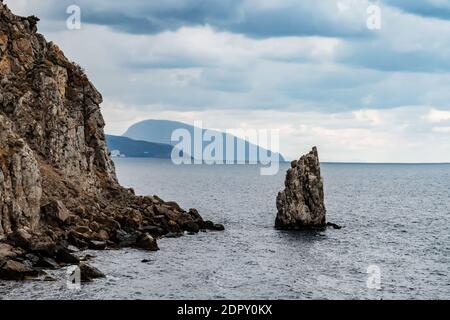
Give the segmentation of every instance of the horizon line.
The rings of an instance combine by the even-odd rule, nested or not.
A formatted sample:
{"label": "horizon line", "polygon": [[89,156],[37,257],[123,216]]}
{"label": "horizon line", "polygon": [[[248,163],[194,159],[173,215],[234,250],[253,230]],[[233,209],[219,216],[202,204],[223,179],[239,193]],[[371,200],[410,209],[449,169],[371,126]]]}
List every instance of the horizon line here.
{"label": "horizon line", "polygon": [[359,162],[333,161],[323,161],[322,164],[372,164],[393,165],[435,165],[450,164],[450,162]]}
{"label": "horizon line", "polygon": [[[320,161],[321,164],[339,164],[346,165],[344,164],[359,165],[450,165],[450,162],[354,162],[348,161],[350,162],[344,161]],[[112,156],[111,159],[152,159],[164,161],[169,161],[172,159],[166,158],[141,157],[128,157],[126,156],[122,157],[118,157]],[[290,164],[293,160],[288,160],[284,161],[275,161],[273,162],[281,163]],[[248,163],[232,163],[235,165],[253,165]],[[257,164],[262,164],[258,162]]]}

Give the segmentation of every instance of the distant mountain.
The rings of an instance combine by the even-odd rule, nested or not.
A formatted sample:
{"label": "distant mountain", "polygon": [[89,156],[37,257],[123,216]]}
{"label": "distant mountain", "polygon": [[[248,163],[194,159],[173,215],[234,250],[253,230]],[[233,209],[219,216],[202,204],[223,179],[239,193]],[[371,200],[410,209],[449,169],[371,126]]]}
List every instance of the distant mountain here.
{"label": "distant mountain", "polygon": [[[137,140],[145,141],[175,146],[178,142],[176,141],[171,141],[171,137],[173,132],[178,129],[186,129],[194,138],[194,133],[195,127],[185,123],[166,120],[146,120],[132,125],[122,136]],[[234,139],[235,150],[234,151],[234,161],[244,161],[248,162],[250,160],[254,161],[255,159],[250,159],[250,152],[249,154],[250,147],[260,148],[261,152],[265,152],[270,156],[272,152],[229,134],[211,130],[219,135],[221,134],[223,138],[224,144],[223,156],[226,157],[225,142],[228,139]],[[239,159],[237,149],[238,141],[245,145],[245,154],[244,159]],[[285,160],[283,156],[279,153],[279,161],[284,162]],[[211,142],[203,142],[203,148],[204,148]],[[194,154],[193,145],[190,154]],[[203,129],[203,134],[206,130],[208,129]]]}
{"label": "distant mountain", "polygon": [[108,147],[113,157],[123,156],[128,157],[154,158],[167,159],[171,159],[171,154],[174,147],[170,145],[165,144],[134,140],[126,137],[110,135],[106,135],[106,139]]}

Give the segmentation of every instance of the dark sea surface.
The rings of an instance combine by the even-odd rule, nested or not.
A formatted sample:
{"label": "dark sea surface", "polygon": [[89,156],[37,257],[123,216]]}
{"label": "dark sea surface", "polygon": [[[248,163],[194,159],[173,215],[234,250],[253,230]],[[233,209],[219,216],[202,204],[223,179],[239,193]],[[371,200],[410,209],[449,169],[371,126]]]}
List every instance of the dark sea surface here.
{"label": "dark sea surface", "polygon": [[[226,232],[204,232],[194,236],[189,235],[176,239],[163,239],[159,241],[160,251],[153,253],[129,249],[114,251],[92,252],[96,257],[91,263],[107,274],[107,278],[83,285],[80,290],[67,289],[65,269],[51,273],[59,280],[55,282],[32,281],[24,283],[0,281],[0,298],[8,299],[222,299],[450,299],[450,165],[410,165],[322,164],[322,171],[325,181],[325,191],[328,221],[345,226],[340,230],[329,229],[322,232],[286,232],[273,229],[276,212],[275,199],[278,191],[282,189],[287,164],[283,164],[277,176],[260,176],[258,166],[246,165],[222,166],[195,165],[173,166],[170,161],[142,159],[116,159],[116,168],[121,183],[144,195],[156,194],[165,200],[175,200],[186,208],[197,207],[203,217],[225,225]],[[381,289],[371,289],[367,287],[368,268],[380,269]]]}

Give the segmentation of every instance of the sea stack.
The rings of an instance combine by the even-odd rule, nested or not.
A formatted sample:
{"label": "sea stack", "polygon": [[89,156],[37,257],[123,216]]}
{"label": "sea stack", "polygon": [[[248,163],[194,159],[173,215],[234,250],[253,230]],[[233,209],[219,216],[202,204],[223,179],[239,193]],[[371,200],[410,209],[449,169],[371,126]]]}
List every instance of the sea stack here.
{"label": "sea stack", "polygon": [[317,148],[313,147],[312,151],[297,160],[292,161],[291,167],[287,172],[285,182],[285,190],[279,192],[276,202],[278,212],[275,222],[276,229],[293,230],[316,229],[322,229],[326,227],[326,209],[324,203],[324,198],[323,181],[320,171],[320,165]]}
{"label": "sea stack", "polygon": [[113,247],[134,247],[151,251],[158,250],[156,239],[168,234],[181,234],[185,231],[196,232],[203,229],[222,230],[223,226],[204,221],[196,209],[184,210],[174,202],[166,202],[157,197],[136,196],[133,190],[122,187],[117,180],[115,169],[105,142],[104,123],[100,108],[102,97],[87,77],[82,68],[67,59],[60,49],[37,32],[38,17],[17,17],[0,0],[0,279],[24,279],[35,275],[44,268],[54,268],[68,264],[79,264],[79,258],[73,253],[75,248],[100,250]]}

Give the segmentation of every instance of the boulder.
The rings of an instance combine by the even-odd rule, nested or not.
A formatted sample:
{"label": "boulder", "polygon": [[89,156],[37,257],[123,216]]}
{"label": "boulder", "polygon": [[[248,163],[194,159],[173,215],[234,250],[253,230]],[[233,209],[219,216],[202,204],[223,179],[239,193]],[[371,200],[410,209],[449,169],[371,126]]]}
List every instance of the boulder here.
{"label": "boulder", "polygon": [[107,246],[107,242],[106,241],[102,241],[90,240],[88,243],[88,245],[89,249],[96,250],[105,250]]}
{"label": "boulder", "polygon": [[54,251],[56,247],[56,243],[52,240],[50,238],[41,236],[41,237],[34,237],[30,243],[29,248],[31,252],[40,253],[48,255],[51,255]]}
{"label": "boulder", "polygon": [[47,269],[57,269],[61,266],[53,259],[48,257],[41,257],[34,265],[35,267]]}
{"label": "boulder", "polygon": [[150,234],[150,235],[158,237],[163,235],[166,234],[166,231],[162,228],[158,226],[146,226],[142,228],[143,231]]}
{"label": "boulder", "polygon": [[170,232],[166,234],[165,237],[168,238],[178,238],[183,236],[183,233],[175,232]]}
{"label": "boulder", "polygon": [[203,223],[203,228],[209,230],[215,230],[214,223],[211,221],[208,220]]}
{"label": "boulder", "polygon": [[140,248],[141,249],[152,251],[158,251],[159,249],[157,242],[152,236],[146,233],[138,237],[137,241],[136,242],[136,247]]}
{"label": "boulder", "polygon": [[165,202],[165,205],[171,209],[178,211],[183,211],[181,207],[178,204],[178,203],[171,201],[167,201],[169,202]]}
{"label": "boulder", "polygon": [[0,261],[5,258],[12,257],[16,256],[16,253],[14,251],[14,247],[11,246],[11,245],[4,243],[0,243]]}
{"label": "boulder", "polygon": [[138,229],[142,227],[143,219],[141,212],[138,210],[130,208],[127,208],[119,219],[120,225],[121,223],[122,228],[129,230],[134,230]]}
{"label": "boulder", "polygon": [[75,228],[74,231],[80,234],[86,234],[91,232],[90,228],[86,226],[79,226]]}
{"label": "boulder", "polygon": [[128,233],[123,230],[117,230],[115,235],[114,240],[120,247],[128,247],[133,246],[136,242],[138,238],[138,235],[135,233]]}
{"label": "boulder", "polygon": [[167,228],[169,232],[176,233],[181,233],[183,231],[177,222],[173,220],[169,220],[167,223]]}
{"label": "boulder", "polygon": [[78,264],[80,261],[80,259],[72,253],[71,252],[70,250],[64,247],[61,247],[56,250],[56,252],[55,257],[57,262],[65,264]]}
{"label": "boulder", "polygon": [[140,261],[143,263],[148,263],[152,262],[152,260],[148,259],[144,259]]}
{"label": "boulder", "polygon": [[225,227],[221,224],[214,224],[214,230],[219,231],[224,231],[225,229]]}
{"label": "boulder", "polygon": [[196,221],[201,221],[203,220],[199,213],[197,209],[191,208],[190,210],[189,208],[188,214]]}
{"label": "boulder", "polygon": [[323,180],[321,176],[320,165],[317,149],[315,146],[311,152],[303,156],[297,161],[293,161],[290,168],[287,172],[285,182],[285,189],[279,193],[276,200],[276,204],[278,212],[275,222],[275,227],[279,229],[293,230],[310,229],[322,229],[326,227],[326,210],[324,200]]}
{"label": "boulder", "polygon": [[30,245],[32,237],[28,232],[23,229],[18,229],[12,233],[8,236],[9,240],[13,242],[15,246],[16,246],[27,249]]}
{"label": "boulder", "polygon": [[334,229],[338,230],[342,229],[342,226],[335,224],[336,223],[327,222],[326,226]]}
{"label": "boulder", "polygon": [[84,262],[80,262],[78,266],[79,266],[81,275],[81,281],[84,282],[90,282],[94,279],[100,278],[104,278],[105,276],[100,270]]}
{"label": "boulder", "polygon": [[56,221],[56,222],[61,224],[65,222],[70,216],[70,212],[60,200],[52,200],[47,204],[42,207],[41,208],[41,215],[43,219]]}
{"label": "boulder", "polygon": [[81,249],[85,249],[89,247],[88,242],[85,236],[73,230],[72,230],[68,233],[67,238],[68,242],[72,245],[76,247]]}
{"label": "boulder", "polygon": [[192,221],[190,221],[182,225],[182,230],[193,233],[198,233],[200,229],[199,225],[196,223]]}
{"label": "boulder", "polygon": [[8,260],[0,265],[0,279],[5,280],[23,280],[38,277],[40,274],[40,272],[31,268],[24,263],[12,260]]}
{"label": "boulder", "polygon": [[106,241],[109,240],[110,236],[109,238],[109,233],[105,230],[101,229],[103,230],[99,230],[95,235],[96,238],[102,241]]}
{"label": "boulder", "polygon": [[26,254],[24,258],[27,260],[33,265],[37,264],[41,257],[35,254],[29,253],[27,254]]}

